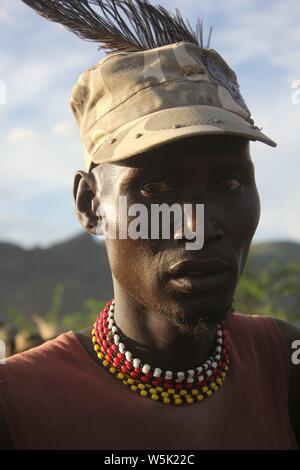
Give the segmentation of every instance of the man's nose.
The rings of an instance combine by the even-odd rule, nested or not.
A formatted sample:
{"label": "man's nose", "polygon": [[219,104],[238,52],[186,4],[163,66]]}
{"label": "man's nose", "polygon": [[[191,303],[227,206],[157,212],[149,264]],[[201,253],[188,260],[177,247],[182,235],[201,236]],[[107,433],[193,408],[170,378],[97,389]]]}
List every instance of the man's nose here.
{"label": "man's nose", "polygon": [[[182,212],[184,216],[182,220],[185,224],[179,223],[175,224],[174,229],[174,239],[177,241],[193,241],[196,239],[196,235],[201,230],[204,237],[204,245],[220,242],[223,238],[224,234],[217,220],[212,211],[207,204],[202,204],[202,209],[198,204],[198,209],[196,208],[197,204],[188,204],[188,211],[183,204],[182,208]],[[192,238],[190,237],[194,234]]]}

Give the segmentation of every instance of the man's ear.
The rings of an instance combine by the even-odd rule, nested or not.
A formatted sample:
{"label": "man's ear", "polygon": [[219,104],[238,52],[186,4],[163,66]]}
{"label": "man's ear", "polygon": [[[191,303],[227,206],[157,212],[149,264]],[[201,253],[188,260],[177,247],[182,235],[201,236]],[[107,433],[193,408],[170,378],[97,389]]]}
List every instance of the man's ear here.
{"label": "man's ear", "polygon": [[75,176],[74,180],[73,189],[73,194],[75,202],[77,216],[80,222],[85,229],[92,234],[97,235],[97,227],[99,223],[99,217],[96,213],[97,204],[96,197],[96,182],[93,174],[82,171],[78,171]]}

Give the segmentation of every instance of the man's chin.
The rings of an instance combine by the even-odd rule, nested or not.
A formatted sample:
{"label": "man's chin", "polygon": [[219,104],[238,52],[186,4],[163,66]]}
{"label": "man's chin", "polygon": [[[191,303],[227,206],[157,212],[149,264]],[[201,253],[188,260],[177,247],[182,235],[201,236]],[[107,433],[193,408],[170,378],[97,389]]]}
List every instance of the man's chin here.
{"label": "man's chin", "polygon": [[206,311],[198,309],[190,311],[187,311],[183,309],[176,309],[166,312],[167,317],[170,324],[178,328],[181,333],[188,336],[191,336],[195,341],[214,334],[215,327],[222,321],[225,321],[234,311],[232,305],[219,309],[217,309]]}

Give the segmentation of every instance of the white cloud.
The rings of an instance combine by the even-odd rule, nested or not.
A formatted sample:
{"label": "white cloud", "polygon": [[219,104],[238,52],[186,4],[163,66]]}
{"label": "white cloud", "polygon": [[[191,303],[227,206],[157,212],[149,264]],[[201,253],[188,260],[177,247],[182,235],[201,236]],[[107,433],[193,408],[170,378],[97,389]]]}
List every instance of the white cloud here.
{"label": "white cloud", "polygon": [[37,139],[37,134],[34,129],[23,127],[18,127],[10,131],[7,138],[9,143],[14,144],[23,144],[28,142],[32,142]]}
{"label": "white cloud", "polygon": [[69,120],[63,120],[54,124],[53,129],[53,133],[58,136],[61,137],[66,137],[66,138],[74,136],[77,129],[74,122]]}

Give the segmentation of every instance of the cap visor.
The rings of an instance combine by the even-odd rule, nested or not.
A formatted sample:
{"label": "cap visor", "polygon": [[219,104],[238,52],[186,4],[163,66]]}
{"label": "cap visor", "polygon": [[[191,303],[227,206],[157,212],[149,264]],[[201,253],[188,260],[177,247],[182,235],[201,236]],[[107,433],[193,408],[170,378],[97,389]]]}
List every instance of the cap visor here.
{"label": "cap visor", "polygon": [[[235,113],[214,106],[202,105],[187,106],[165,109],[142,117],[123,126],[111,134],[103,140],[98,142],[94,139],[96,149],[91,157],[93,163],[108,163],[123,160],[155,148],[161,145],[185,138],[200,135],[229,135],[241,137],[254,141],[259,141],[273,147],[278,145],[258,129],[247,121]],[[98,132],[93,128],[94,136]]]}

